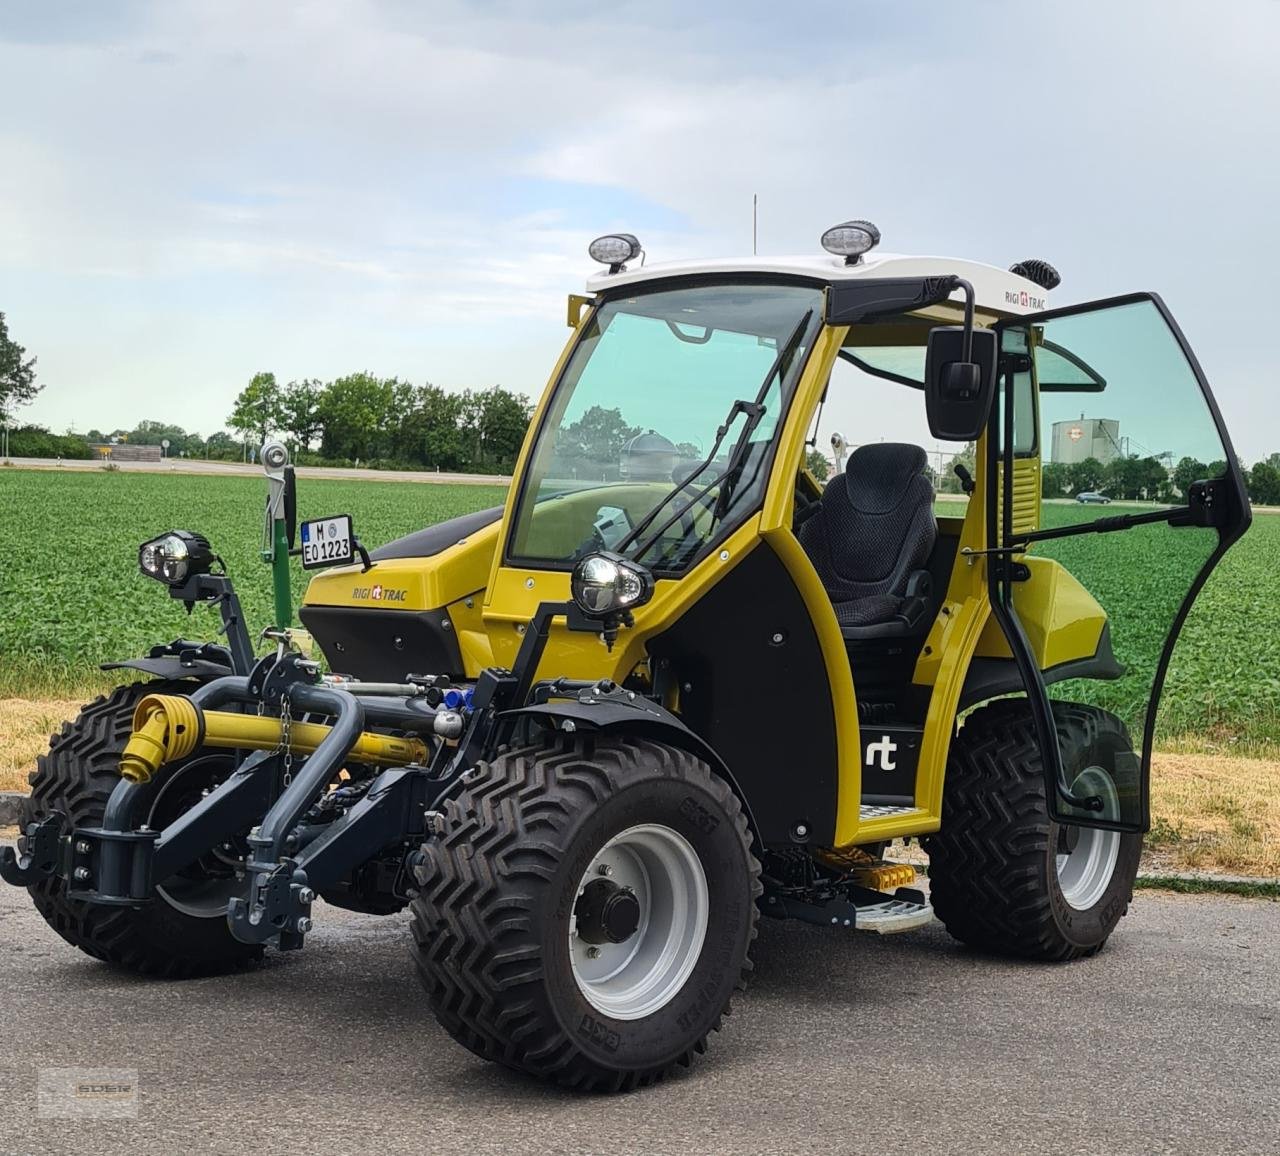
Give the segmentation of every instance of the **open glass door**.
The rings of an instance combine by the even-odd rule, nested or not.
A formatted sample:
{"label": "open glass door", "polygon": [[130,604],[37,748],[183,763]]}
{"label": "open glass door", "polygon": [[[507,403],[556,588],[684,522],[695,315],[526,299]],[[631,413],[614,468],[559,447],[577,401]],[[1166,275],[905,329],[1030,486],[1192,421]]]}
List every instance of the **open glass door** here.
{"label": "open glass door", "polygon": [[[988,569],[992,603],[1019,665],[1040,733],[1051,813],[1058,823],[1134,832],[1147,830],[1149,766],[1161,690],[1181,624],[1208,574],[1248,525],[1250,514],[1240,467],[1198,362],[1161,300],[1152,294],[1136,294],[1021,318],[1000,325],[999,395],[990,418],[988,476],[1002,479],[988,494],[989,541],[999,546]],[[1115,663],[1095,662],[1092,677],[1057,681],[1063,671],[1044,674],[1029,638],[1044,626],[1044,609],[1019,596],[1027,556],[1055,559],[1108,614],[1097,647],[1113,651]],[[1123,719],[1139,756],[1118,758],[1107,774],[1093,768],[1065,782],[1052,701],[1100,706]],[[1038,474],[1043,496],[1037,519],[1027,480]]]}

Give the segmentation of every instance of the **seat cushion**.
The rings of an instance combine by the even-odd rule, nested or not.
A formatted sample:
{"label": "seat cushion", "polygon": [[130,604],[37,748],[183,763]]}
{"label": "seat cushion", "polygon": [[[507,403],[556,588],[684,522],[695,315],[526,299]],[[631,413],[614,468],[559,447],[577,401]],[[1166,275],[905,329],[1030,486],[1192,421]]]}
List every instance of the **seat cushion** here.
{"label": "seat cushion", "polygon": [[842,628],[851,627],[860,627],[892,621],[902,606],[905,599],[892,595],[872,595],[867,597],[833,604],[838,622]]}

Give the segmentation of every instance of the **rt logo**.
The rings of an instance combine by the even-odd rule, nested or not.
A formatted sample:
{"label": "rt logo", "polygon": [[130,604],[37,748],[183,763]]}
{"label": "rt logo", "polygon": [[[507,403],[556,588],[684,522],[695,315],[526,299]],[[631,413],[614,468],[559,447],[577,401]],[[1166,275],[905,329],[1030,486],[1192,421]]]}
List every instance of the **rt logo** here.
{"label": "rt logo", "polygon": [[866,753],[866,764],[870,767],[874,767],[878,761],[883,771],[892,771],[896,769],[896,761],[893,756],[897,749],[897,744],[886,734],[879,741],[867,744]]}

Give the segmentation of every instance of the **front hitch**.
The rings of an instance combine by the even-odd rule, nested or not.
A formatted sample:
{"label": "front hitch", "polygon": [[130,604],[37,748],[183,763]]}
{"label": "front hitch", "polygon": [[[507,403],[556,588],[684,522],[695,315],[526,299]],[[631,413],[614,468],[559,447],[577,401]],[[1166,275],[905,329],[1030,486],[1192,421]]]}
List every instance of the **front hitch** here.
{"label": "front hitch", "polygon": [[0,878],[16,886],[32,886],[56,874],[61,850],[61,840],[66,821],[62,813],[54,812],[41,821],[29,824],[26,830],[26,852],[21,854],[11,846],[0,847]]}

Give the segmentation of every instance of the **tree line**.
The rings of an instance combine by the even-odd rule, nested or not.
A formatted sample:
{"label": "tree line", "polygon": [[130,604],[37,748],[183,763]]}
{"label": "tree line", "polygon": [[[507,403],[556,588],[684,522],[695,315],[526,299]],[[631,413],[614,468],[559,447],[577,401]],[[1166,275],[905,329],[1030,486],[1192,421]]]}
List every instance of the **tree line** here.
{"label": "tree line", "polygon": [[[1159,458],[1152,456],[1126,455],[1105,463],[1091,457],[1075,463],[1045,462],[1042,468],[1042,497],[1047,498],[1073,497],[1082,492],[1098,492],[1115,499],[1175,502],[1184,498],[1194,481],[1222,476],[1227,468],[1224,459],[1206,462],[1185,455],[1171,469]],[[1274,452],[1249,467],[1240,462],[1251,501],[1260,505],[1280,505],[1280,452]],[[960,492],[960,483],[953,466],[958,462],[974,473],[974,448],[972,443],[953,457],[939,476],[934,479],[936,488],[942,492]]]}
{"label": "tree line", "polygon": [[526,434],[532,410],[527,398],[496,385],[482,390],[447,391],[429,383],[418,385],[393,377],[384,379],[368,373],[351,374],[326,383],[311,378],[280,385],[272,373],[257,373],[237,397],[227,424],[244,438],[260,444],[272,435],[281,437],[301,464],[356,464],[395,469],[432,469],[480,473],[510,473]]}

